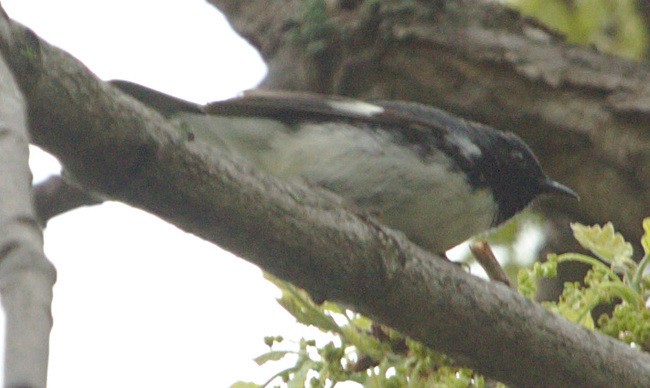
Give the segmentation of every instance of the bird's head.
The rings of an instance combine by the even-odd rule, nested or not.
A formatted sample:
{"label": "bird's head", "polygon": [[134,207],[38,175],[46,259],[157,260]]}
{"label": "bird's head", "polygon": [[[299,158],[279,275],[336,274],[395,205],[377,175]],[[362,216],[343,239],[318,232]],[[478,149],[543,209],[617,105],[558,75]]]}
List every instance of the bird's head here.
{"label": "bird's head", "polygon": [[532,151],[519,137],[512,133],[505,133],[481,126],[478,130],[484,132],[479,136],[472,136],[475,143],[481,150],[480,156],[474,162],[481,179],[490,187],[498,206],[498,210],[493,221],[494,226],[501,224],[529,205],[537,197],[544,194],[556,194],[579,199],[578,195],[571,189],[551,179],[544,173],[538,160]]}

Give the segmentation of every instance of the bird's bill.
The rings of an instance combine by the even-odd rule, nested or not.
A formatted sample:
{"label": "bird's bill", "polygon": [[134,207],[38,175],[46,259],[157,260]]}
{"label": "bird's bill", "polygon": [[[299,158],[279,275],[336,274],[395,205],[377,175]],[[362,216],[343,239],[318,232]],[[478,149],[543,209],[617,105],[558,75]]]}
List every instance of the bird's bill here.
{"label": "bird's bill", "polygon": [[579,195],[573,190],[568,187],[550,179],[551,178],[546,178],[542,183],[541,187],[543,192],[551,194],[556,194],[571,197],[575,199],[580,200]]}

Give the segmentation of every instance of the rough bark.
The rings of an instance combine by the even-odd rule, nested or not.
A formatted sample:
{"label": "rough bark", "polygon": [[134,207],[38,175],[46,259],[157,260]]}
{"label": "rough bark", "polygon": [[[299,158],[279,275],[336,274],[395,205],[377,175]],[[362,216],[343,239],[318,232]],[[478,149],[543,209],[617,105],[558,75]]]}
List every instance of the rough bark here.
{"label": "rough bark", "polygon": [[[46,387],[49,338],[52,322],[51,313],[52,289],[55,279],[55,271],[44,255],[42,233],[37,223],[31,200],[31,175],[28,165],[28,134],[24,99],[2,54],[0,57],[0,293],[6,317],[6,337],[4,363],[4,383],[6,387]],[[7,33],[6,27],[1,33]]]}
{"label": "rough bark", "polygon": [[[635,63],[600,53],[589,47],[576,47],[565,44],[559,36],[495,2],[458,0],[416,1],[319,1],[285,0],[271,3],[257,0],[209,0],[226,14],[235,29],[259,49],[269,67],[269,74],[263,86],[269,88],[297,89],[370,98],[392,98],[419,101],[442,107],[459,115],[519,134],[530,144],[551,176],[577,190],[582,198],[581,202],[547,199],[538,207],[544,212],[569,214],[573,220],[590,224],[612,221],[625,236],[637,243],[641,234],[641,219],[650,214],[650,132],[646,128],[650,120],[650,86],[647,63]],[[568,224],[556,226],[568,233]]]}
{"label": "rough bark", "polygon": [[44,42],[19,25],[0,18],[0,51],[8,58],[29,104],[29,118],[34,142],[58,157],[79,183],[97,193],[139,207],[251,261],[267,271],[308,290],[317,299],[328,299],[342,303],[450,355],[494,379],[521,386],[650,386],[650,357],[617,341],[575,325],[526,300],[504,285],[487,282],[469,275],[456,266],[427,253],[405,240],[403,236],[373,221],[371,217],[345,209],[337,198],[279,181],[230,160],[223,152],[187,139],[186,135],[157,114],[97,79],[75,59]]}

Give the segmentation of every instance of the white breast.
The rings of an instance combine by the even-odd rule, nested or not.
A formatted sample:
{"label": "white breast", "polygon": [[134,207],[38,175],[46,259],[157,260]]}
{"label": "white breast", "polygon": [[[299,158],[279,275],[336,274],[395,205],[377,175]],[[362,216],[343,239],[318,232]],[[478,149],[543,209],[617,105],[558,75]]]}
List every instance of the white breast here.
{"label": "white breast", "polygon": [[387,225],[403,232],[414,242],[436,253],[440,253],[489,228],[496,208],[492,195],[486,190],[472,191],[463,175],[449,171],[450,161],[442,152],[425,161],[413,151],[404,146],[395,144],[388,134],[362,130],[345,124],[303,125],[297,130],[267,119],[211,118],[207,124],[204,116],[190,118],[194,127],[211,128],[207,133],[197,132],[197,139],[219,144],[239,153],[262,169],[283,179],[298,179],[327,188],[360,207],[375,214]]}

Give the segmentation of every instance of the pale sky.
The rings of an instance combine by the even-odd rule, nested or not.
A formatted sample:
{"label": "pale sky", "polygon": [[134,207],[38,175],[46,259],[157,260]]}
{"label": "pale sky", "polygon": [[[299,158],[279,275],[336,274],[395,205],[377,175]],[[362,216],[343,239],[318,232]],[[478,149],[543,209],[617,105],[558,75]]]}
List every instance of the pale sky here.
{"label": "pale sky", "polygon": [[[280,334],[297,339],[305,332],[274,300],[279,292],[262,278],[257,268],[148,214],[117,203],[108,204],[77,210],[51,220],[45,233],[45,253],[58,269],[58,279],[54,289],[54,325],[51,336],[49,388],[98,387],[225,387],[238,380],[251,380],[261,383],[283,367],[258,368],[251,359],[267,350],[263,342],[263,336]],[[62,0],[4,0],[2,5],[11,17],[22,22],[47,41],[72,53],[103,79],[119,78],[135,81],[180,97],[200,102],[226,98],[257,84],[264,77],[265,68],[256,52],[232,31],[219,13],[202,0]],[[35,152],[31,162],[36,179],[41,179],[59,169],[55,161]]]}

